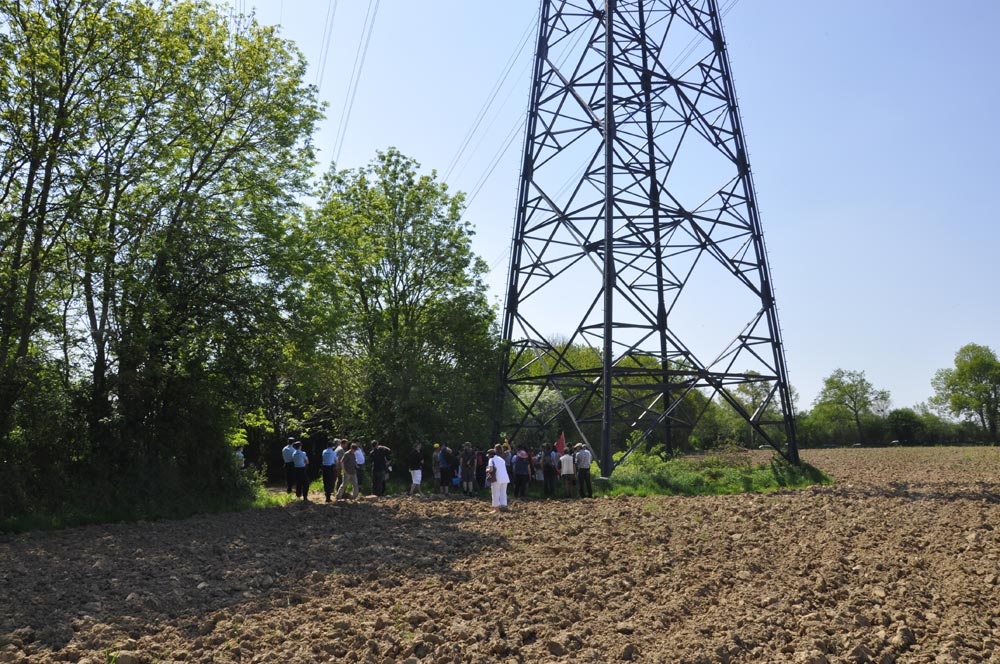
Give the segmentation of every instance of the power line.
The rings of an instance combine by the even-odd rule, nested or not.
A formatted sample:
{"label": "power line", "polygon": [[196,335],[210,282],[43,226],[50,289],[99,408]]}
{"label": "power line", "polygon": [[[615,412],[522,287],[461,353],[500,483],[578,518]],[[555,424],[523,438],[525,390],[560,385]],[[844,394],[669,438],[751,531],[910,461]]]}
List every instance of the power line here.
{"label": "power line", "polygon": [[365,33],[360,42],[356,56],[348,93],[339,123],[334,153],[334,163],[338,163],[341,150],[345,141],[351,113],[373,30],[380,0],[369,0],[368,12],[366,14],[363,29]]}
{"label": "power line", "polygon": [[485,118],[513,68],[528,42],[536,20],[532,19],[528,25],[517,45],[509,58],[497,81],[492,88],[471,126],[462,141],[458,150],[445,170],[444,180],[448,180],[454,169],[458,164],[476,132]]}
{"label": "power line", "polygon": [[329,0],[327,14],[324,23],[324,30],[321,43],[319,63],[316,80],[317,94],[321,90],[332,39],[334,20],[338,4],[338,0]]}

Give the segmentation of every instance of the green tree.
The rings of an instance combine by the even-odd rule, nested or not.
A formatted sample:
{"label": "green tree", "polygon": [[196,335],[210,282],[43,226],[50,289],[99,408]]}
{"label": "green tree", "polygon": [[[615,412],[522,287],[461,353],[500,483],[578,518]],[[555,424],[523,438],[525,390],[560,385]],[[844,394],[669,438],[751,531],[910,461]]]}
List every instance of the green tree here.
{"label": "green tree", "polygon": [[487,267],[471,250],[472,225],[462,220],[464,195],[450,195],[445,185],[436,180],[436,174],[420,175],[418,163],[389,148],[364,168],[329,172],[320,193],[321,205],[305,217],[303,230],[317,250],[311,261],[312,283],[322,291],[337,293],[343,303],[343,334],[336,352],[358,360],[364,368],[364,418],[371,433],[399,443],[431,436],[482,439],[488,431],[495,378],[496,336],[494,310],[489,306],[482,277]]}
{"label": "green tree", "polygon": [[[197,496],[227,491],[231,454],[226,445],[242,414],[258,411],[257,386],[274,361],[284,319],[281,305],[289,256],[284,224],[298,193],[305,192],[312,165],[311,133],[320,113],[313,88],[303,82],[306,63],[293,45],[248,19],[231,17],[207,2],[148,3],[137,0],[0,0],[0,302],[0,462],[23,464],[25,450],[40,449],[78,477],[86,464],[115,479],[127,498],[104,491],[92,492],[96,500],[127,502],[138,485]],[[46,390],[45,400],[60,393],[70,406],[59,433],[35,418],[42,390],[60,378],[60,390]],[[79,439],[79,445],[50,444]]]}
{"label": "green tree", "polygon": [[976,423],[991,443],[996,444],[998,440],[998,424],[1000,420],[1000,363],[995,352],[989,347],[971,343],[962,347],[955,355],[954,367],[937,370],[932,382],[935,393],[930,402],[939,410]]}
{"label": "green tree", "polygon": [[893,409],[886,418],[890,434],[894,440],[906,445],[912,445],[920,442],[925,429],[924,422],[914,409],[907,408]]}
{"label": "green tree", "polygon": [[824,385],[814,402],[814,410],[823,410],[835,417],[850,420],[854,426],[858,443],[862,443],[864,438],[863,421],[866,416],[883,415],[887,409],[890,398],[889,391],[876,389],[871,382],[867,380],[863,371],[852,371],[837,369],[824,380]]}

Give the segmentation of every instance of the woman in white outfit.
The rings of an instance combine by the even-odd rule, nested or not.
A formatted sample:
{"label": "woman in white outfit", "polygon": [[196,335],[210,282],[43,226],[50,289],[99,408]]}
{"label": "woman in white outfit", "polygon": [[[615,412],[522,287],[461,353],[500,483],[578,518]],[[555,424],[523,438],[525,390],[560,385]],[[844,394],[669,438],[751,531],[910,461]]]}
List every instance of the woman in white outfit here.
{"label": "woman in white outfit", "polygon": [[492,500],[492,505],[496,513],[507,508],[507,486],[509,482],[509,477],[501,446],[497,445],[495,449],[495,455],[489,460],[487,472],[492,475],[493,480],[491,484]]}

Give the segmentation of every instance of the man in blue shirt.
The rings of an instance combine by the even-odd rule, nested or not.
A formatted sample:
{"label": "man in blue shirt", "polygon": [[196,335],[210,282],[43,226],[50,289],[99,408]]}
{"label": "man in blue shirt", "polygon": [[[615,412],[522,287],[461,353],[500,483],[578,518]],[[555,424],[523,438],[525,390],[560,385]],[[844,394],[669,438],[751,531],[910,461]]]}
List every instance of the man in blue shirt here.
{"label": "man in blue shirt", "polygon": [[325,494],[327,503],[331,502],[331,496],[335,491],[335,473],[337,457],[333,442],[332,440],[322,452],[321,469]]}
{"label": "man in blue shirt", "polygon": [[284,463],[287,486],[286,492],[290,494],[294,483],[294,472],[293,455],[295,450],[293,445],[294,443],[294,438],[288,437],[286,446],[282,450],[282,458]]}
{"label": "man in blue shirt", "polygon": [[308,502],[308,497],[309,483],[307,473],[308,457],[305,451],[301,449],[302,444],[301,441],[295,441],[294,446],[293,461],[296,483],[296,496],[302,498],[304,502]]}

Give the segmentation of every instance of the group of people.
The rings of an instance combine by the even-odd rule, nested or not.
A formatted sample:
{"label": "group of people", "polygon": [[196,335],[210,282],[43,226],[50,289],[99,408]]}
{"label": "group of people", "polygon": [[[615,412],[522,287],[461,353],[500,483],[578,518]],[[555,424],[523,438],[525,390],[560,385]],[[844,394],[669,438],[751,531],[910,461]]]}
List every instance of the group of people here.
{"label": "group of people", "polygon": [[[344,439],[334,438],[322,452],[320,473],[322,478],[326,502],[343,498],[346,489],[350,486],[352,499],[358,498],[364,478],[367,457],[361,444]],[[290,437],[282,451],[288,494],[294,489],[296,496],[309,503],[308,455],[302,448],[302,443]],[[372,495],[384,495],[388,476],[391,471],[391,449],[372,439],[369,449],[371,460],[371,485]]]}
{"label": "group of people", "polygon": [[[480,489],[490,488],[494,509],[504,509],[507,505],[507,485],[513,484],[513,497],[525,497],[530,483],[534,480],[541,483],[545,497],[556,497],[556,483],[562,484],[564,497],[593,497],[592,471],[593,453],[582,443],[572,447],[561,442],[533,452],[522,446],[515,450],[507,443],[498,444],[485,452],[474,450],[469,442],[464,443],[461,452],[456,454],[447,444],[435,444],[431,457],[433,484],[439,493],[448,494],[453,487],[461,487],[464,495],[475,495]],[[419,495],[424,461],[422,447],[419,443],[413,449],[410,460],[411,486],[408,493]]]}
{"label": "group of people", "polygon": [[[541,483],[545,497],[555,497],[559,484],[565,497],[593,497],[591,470],[594,455],[584,444],[566,445],[561,438],[557,443],[532,452],[522,445],[515,450],[505,442],[485,451],[474,449],[470,442],[465,442],[457,452],[446,444],[434,444],[430,459],[434,491],[447,495],[455,488],[467,496],[474,496],[487,487],[491,491],[493,509],[500,510],[507,508],[507,486],[513,483],[513,498],[525,497],[532,480]],[[371,494],[378,496],[384,495],[391,467],[391,449],[373,440],[366,450],[358,443],[335,437],[321,453],[321,474],[326,501],[343,498],[349,486],[351,498],[358,498],[364,478],[366,465],[371,468]],[[303,449],[301,442],[289,437],[288,443],[282,450],[288,494],[294,489],[296,496],[307,503],[309,490],[308,455]],[[422,444],[418,443],[408,452],[407,463],[411,481],[407,495],[422,495],[423,473],[426,463]]]}

